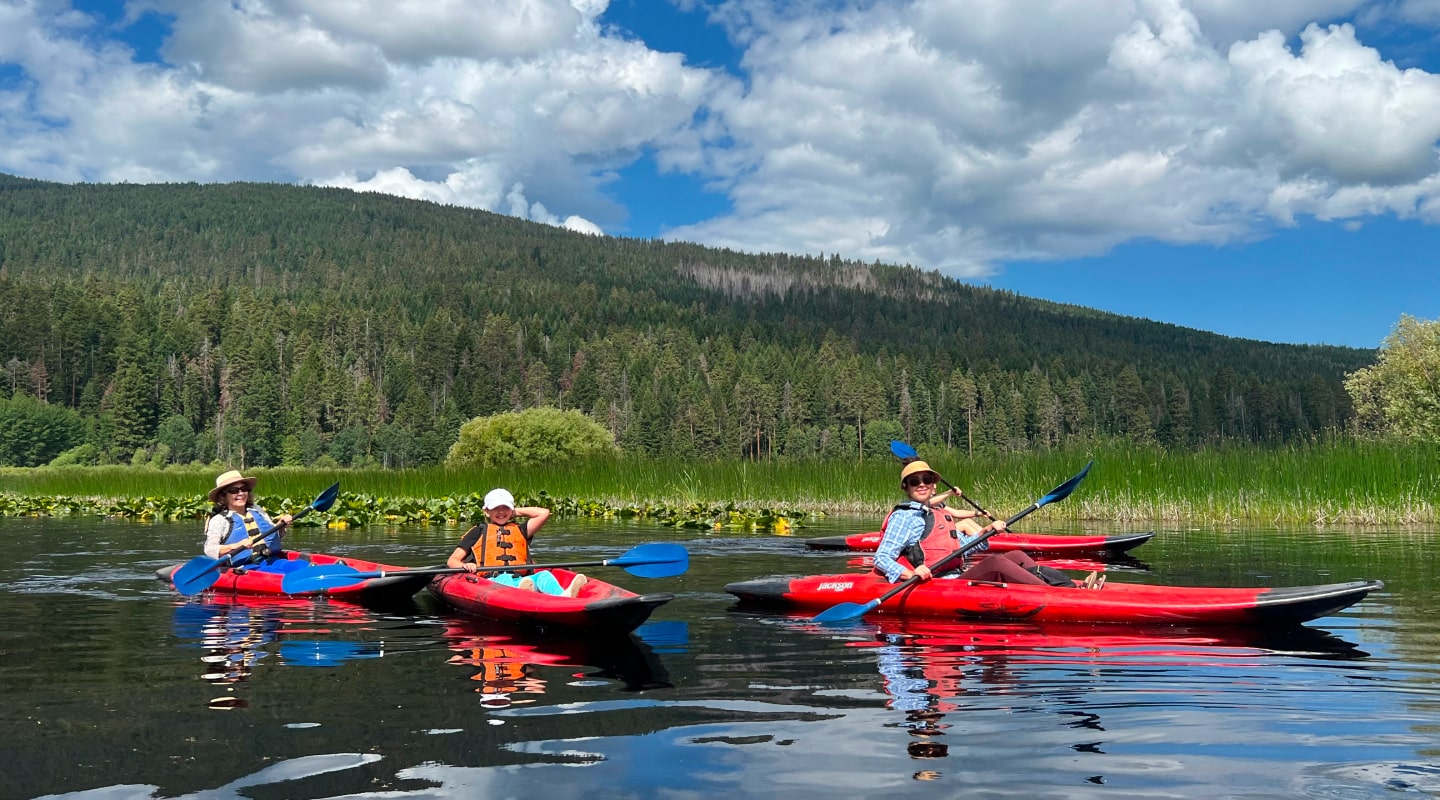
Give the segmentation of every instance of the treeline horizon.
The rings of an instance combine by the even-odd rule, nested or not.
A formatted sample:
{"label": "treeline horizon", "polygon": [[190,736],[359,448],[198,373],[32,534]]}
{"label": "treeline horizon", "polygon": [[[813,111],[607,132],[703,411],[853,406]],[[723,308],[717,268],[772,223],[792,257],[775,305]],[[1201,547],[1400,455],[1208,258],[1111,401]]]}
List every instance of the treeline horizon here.
{"label": "treeline horizon", "polygon": [[882,453],[891,438],[982,453],[1014,453],[1116,439],[1184,451],[1226,443],[1272,445],[1344,434],[1354,415],[1343,376],[1374,361],[1376,351],[1249,341],[962,284],[927,270],[814,256],[747,254],[683,243],[588,236],[492,213],[347,190],[265,184],[63,185],[0,175],[0,465],[113,463],[411,467],[440,463],[468,418],[545,406],[581,410],[611,431],[626,454],[701,459],[829,459]]}

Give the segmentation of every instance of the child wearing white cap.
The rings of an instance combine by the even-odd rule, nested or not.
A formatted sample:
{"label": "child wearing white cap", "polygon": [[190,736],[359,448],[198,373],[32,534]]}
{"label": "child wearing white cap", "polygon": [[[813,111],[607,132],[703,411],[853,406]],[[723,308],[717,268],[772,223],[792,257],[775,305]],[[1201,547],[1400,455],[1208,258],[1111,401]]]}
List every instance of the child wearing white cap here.
{"label": "child wearing white cap", "polygon": [[524,574],[524,566],[533,562],[529,554],[529,546],[534,536],[549,519],[551,510],[541,507],[516,507],[513,495],[504,488],[496,488],[486,494],[483,505],[487,521],[468,530],[447,561],[448,567],[475,572],[481,567],[514,567],[514,571],[487,574],[490,580],[517,588],[559,596],[576,597],[589,580],[578,573],[568,587],[561,587],[557,578],[547,570]]}

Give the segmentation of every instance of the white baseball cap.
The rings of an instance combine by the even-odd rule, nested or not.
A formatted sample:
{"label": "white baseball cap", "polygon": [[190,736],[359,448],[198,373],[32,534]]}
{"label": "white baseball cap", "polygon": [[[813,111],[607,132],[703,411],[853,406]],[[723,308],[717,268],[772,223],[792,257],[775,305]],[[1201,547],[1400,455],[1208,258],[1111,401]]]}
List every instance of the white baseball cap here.
{"label": "white baseball cap", "polygon": [[484,498],[483,506],[484,510],[492,510],[500,507],[515,508],[515,500],[512,494],[508,491],[502,488],[497,488],[487,493]]}

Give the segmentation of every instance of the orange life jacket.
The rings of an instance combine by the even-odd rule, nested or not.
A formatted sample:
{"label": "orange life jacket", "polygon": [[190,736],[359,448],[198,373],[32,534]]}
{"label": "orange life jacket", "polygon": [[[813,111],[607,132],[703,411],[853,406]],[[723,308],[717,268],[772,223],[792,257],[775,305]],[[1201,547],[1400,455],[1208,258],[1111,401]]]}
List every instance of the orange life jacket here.
{"label": "orange life jacket", "polygon": [[910,547],[901,555],[912,569],[924,564],[933,565],[945,556],[960,548],[956,518],[944,507],[921,507],[916,503],[906,503],[894,507],[882,525],[882,530],[886,529],[892,515],[899,510],[919,511],[925,519],[925,529],[921,536],[917,546]]}
{"label": "orange life jacket", "polygon": [[[483,567],[517,567],[531,563],[528,551],[529,537],[525,527],[512,520],[501,527],[487,521],[485,529],[471,550],[476,564]],[[526,574],[523,570],[515,569],[515,574]]]}

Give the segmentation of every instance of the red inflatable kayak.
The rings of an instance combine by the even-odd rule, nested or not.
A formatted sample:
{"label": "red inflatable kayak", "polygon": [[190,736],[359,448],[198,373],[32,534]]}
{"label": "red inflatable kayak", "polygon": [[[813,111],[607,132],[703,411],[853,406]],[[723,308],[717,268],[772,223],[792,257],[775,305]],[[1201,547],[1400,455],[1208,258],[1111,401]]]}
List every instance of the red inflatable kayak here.
{"label": "red inflatable kayak", "polygon": [[[323,589],[294,596],[324,596],[347,599],[354,602],[371,603],[404,600],[424,588],[431,578],[430,574],[415,575],[391,574],[383,577],[360,581],[350,585]],[[288,596],[281,587],[286,571],[243,569],[224,569],[212,587],[206,591],[218,593],[256,595],[281,597]],[[405,569],[369,561],[320,553],[305,553],[297,551],[284,551],[292,567],[340,564],[349,566],[361,571],[374,571],[401,572]],[[174,586],[172,576],[184,564],[162,567],[156,571],[156,578]]]}
{"label": "red inflatable kayak", "polygon": [[[1020,550],[1035,553],[1074,555],[1116,555],[1124,553],[1147,542],[1154,536],[1153,532],[1118,535],[1054,535],[1005,532],[989,538],[990,551],[997,552]],[[811,548],[859,551],[875,551],[884,535],[877,531],[839,536],[806,539],[805,543]]]}
{"label": "red inflatable kayak", "polygon": [[[959,579],[939,579],[917,584],[882,603],[873,613],[973,621],[1005,621],[1026,620],[1035,622],[1266,625],[1296,624],[1326,616],[1356,603],[1384,585],[1377,580],[1288,588],[1213,588],[1164,586],[1108,582],[1098,589],[975,582]],[[748,604],[817,613],[842,603],[867,604],[894,587],[878,575],[841,574],[798,577],[772,577],[728,584],[726,590]]]}
{"label": "red inflatable kayak", "polygon": [[[674,598],[674,594],[658,593],[639,595],[591,576],[576,598],[549,595],[510,587],[473,574],[450,574],[436,577],[429,586],[430,591],[447,604],[461,611],[488,619],[539,628],[595,632],[629,632],[645,622],[655,609]],[[575,573],[562,569],[550,569],[562,586],[568,586]]]}

